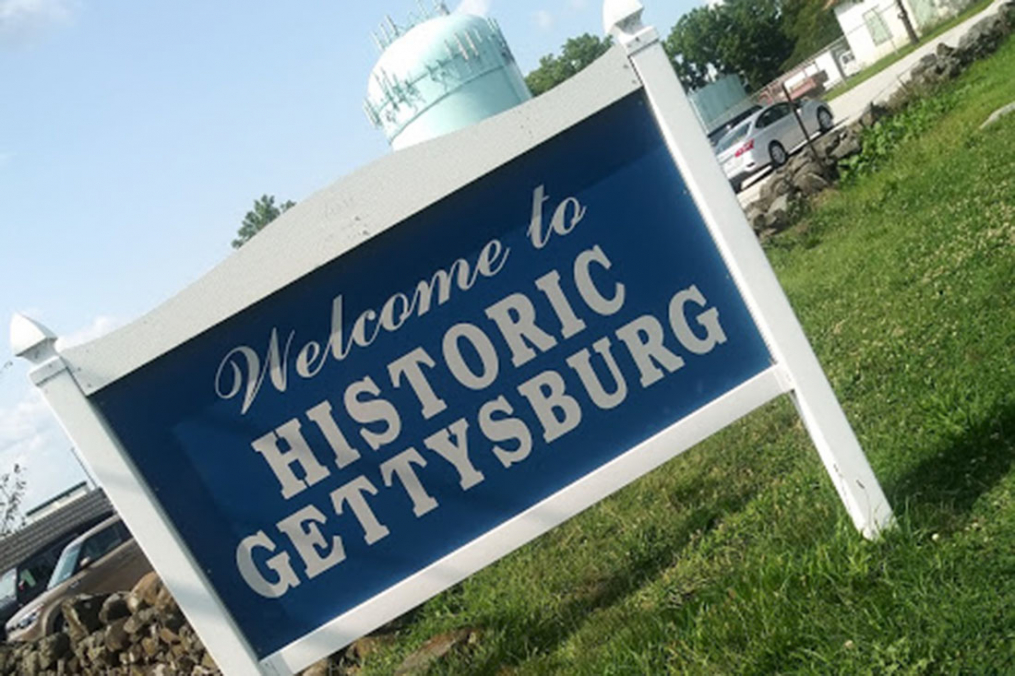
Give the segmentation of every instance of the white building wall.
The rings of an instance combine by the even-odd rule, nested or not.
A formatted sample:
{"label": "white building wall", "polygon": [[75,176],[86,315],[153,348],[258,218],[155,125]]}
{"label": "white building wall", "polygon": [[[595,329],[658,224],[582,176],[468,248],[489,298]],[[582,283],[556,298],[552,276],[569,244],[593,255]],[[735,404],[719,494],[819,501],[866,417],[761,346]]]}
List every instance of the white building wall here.
{"label": "white building wall", "polygon": [[[835,7],[835,13],[856,60],[861,67],[868,66],[909,43],[904,23],[898,16],[898,9],[893,0],[855,0],[842,3]],[[888,34],[884,41],[877,43],[866,17],[872,12],[879,16]],[[907,3],[907,9],[912,17],[912,12]]]}

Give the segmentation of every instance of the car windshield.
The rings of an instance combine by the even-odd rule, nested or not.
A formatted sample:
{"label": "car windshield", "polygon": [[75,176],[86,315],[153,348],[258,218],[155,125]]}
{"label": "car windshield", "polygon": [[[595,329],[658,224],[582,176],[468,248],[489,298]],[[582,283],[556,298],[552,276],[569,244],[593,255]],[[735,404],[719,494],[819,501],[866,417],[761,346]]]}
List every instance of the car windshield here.
{"label": "car windshield", "polygon": [[55,587],[71,577],[75,571],[80,549],[80,545],[71,545],[64,550],[57,564],[49,581],[48,588],[51,589]]}
{"label": "car windshield", "polygon": [[17,570],[12,568],[4,573],[0,578],[0,605],[5,605],[12,600],[16,600],[16,584]]}
{"label": "car windshield", "polygon": [[720,153],[724,152],[740,141],[747,135],[751,125],[750,120],[741,124],[724,136],[717,144],[717,151]]}

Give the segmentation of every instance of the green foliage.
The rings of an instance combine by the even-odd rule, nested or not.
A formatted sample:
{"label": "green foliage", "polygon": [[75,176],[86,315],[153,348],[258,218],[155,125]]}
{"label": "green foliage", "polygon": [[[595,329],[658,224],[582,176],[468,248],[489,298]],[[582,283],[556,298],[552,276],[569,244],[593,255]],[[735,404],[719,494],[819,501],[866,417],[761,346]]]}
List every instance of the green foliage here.
{"label": "green foliage", "polygon": [[20,509],[26,485],[22,468],[16,463],[10,472],[0,476],[0,539],[16,530],[22,525],[23,521]]}
{"label": "green foliage", "polygon": [[722,4],[699,7],[681,17],[663,44],[681,80],[687,88],[699,88],[721,74],[740,74],[752,89],[759,88],[779,75],[783,64],[793,51],[793,40],[785,31],[782,19],[782,0],[728,0]]}
{"label": "green foliage", "polygon": [[783,15],[781,20],[783,31],[793,43],[793,51],[782,67],[785,71],[799,64],[836,40],[843,37],[841,27],[833,12],[825,0],[783,0],[782,7]]}
{"label": "green foliage", "polygon": [[603,39],[587,33],[578,37],[568,39],[564,45],[560,56],[548,55],[542,57],[537,68],[528,74],[525,79],[533,96],[538,96],[568,79],[588,66],[609,49],[612,40],[608,37]]}
{"label": "green foliage", "polygon": [[839,165],[840,175],[845,183],[854,182],[860,177],[877,172],[894,154],[899,146],[926,133],[931,127],[955,106],[961,94],[955,90],[939,96],[917,99],[897,114],[881,119],[871,127],[865,130],[861,136],[862,152],[844,160]]}
{"label": "green foliage", "polygon": [[[857,536],[789,400],[779,399],[422,606],[386,637],[372,638],[360,674],[389,674],[434,635],[465,627],[478,629],[479,639],[430,666],[430,674],[1015,674],[1015,409],[1015,255],[1015,174],[1015,121],[1003,121],[980,133],[977,128],[991,112],[1015,98],[1015,41],[1009,41],[994,58],[974,65],[952,90],[953,105],[920,133],[899,142],[880,168],[825,196],[797,228],[777,237],[768,255],[896,511],[898,526],[875,543]],[[806,228],[808,246],[792,246]]]}
{"label": "green foliage", "polygon": [[233,248],[239,248],[247,242],[261,230],[283,213],[294,206],[295,202],[290,200],[276,206],[274,196],[265,195],[254,201],[253,209],[246,214],[241,226],[237,232],[237,238],[232,241]]}

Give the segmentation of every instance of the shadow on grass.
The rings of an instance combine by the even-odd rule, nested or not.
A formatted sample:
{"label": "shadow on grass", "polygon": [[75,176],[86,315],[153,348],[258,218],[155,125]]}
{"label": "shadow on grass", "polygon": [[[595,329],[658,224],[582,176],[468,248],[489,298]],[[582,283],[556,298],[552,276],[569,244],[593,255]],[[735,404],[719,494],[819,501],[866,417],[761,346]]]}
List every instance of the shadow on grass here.
{"label": "shadow on grass", "polygon": [[[534,654],[548,654],[566,642],[592,613],[616,604],[667,568],[696,535],[713,530],[727,515],[741,511],[766,485],[762,480],[731,495],[725,495],[695,509],[664,533],[655,528],[651,542],[631,549],[625,565],[614,567],[608,577],[584,580],[574,591],[569,599],[557,612],[539,618],[495,616],[481,621],[483,626],[496,626],[504,630],[505,640],[483,662],[471,664],[474,674],[495,673],[506,667],[514,667],[532,658]],[[659,500],[684,502],[676,490],[676,494],[660,495]]]}
{"label": "shadow on grass", "polygon": [[1010,472],[1015,461],[1015,404],[1003,407],[995,414],[958,435],[934,455],[928,458],[900,478],[889,491],[889,500],[898,506],[907,505],[914,516],[916,525],[938,529],[953,529],[961,525],[978,499],[993,488]]}

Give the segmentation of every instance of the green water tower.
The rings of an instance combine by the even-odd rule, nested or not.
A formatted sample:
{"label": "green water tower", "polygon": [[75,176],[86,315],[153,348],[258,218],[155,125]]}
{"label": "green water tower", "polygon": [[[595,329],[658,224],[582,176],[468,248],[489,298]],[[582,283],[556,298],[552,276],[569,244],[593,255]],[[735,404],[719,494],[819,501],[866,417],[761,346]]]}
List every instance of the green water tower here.
{"label": "green water tower", "polygon": [[532,97],[496,20],[467,14],[449,12],[443,1],[428,9],[421,2],[419,13],[410,17],[408,25],[400,25],[388,18],[374,37],[382,53],[370,75],[364,109],[372,124],[382,130],[393,149],[397,150],[468,126],[528,100]]}

